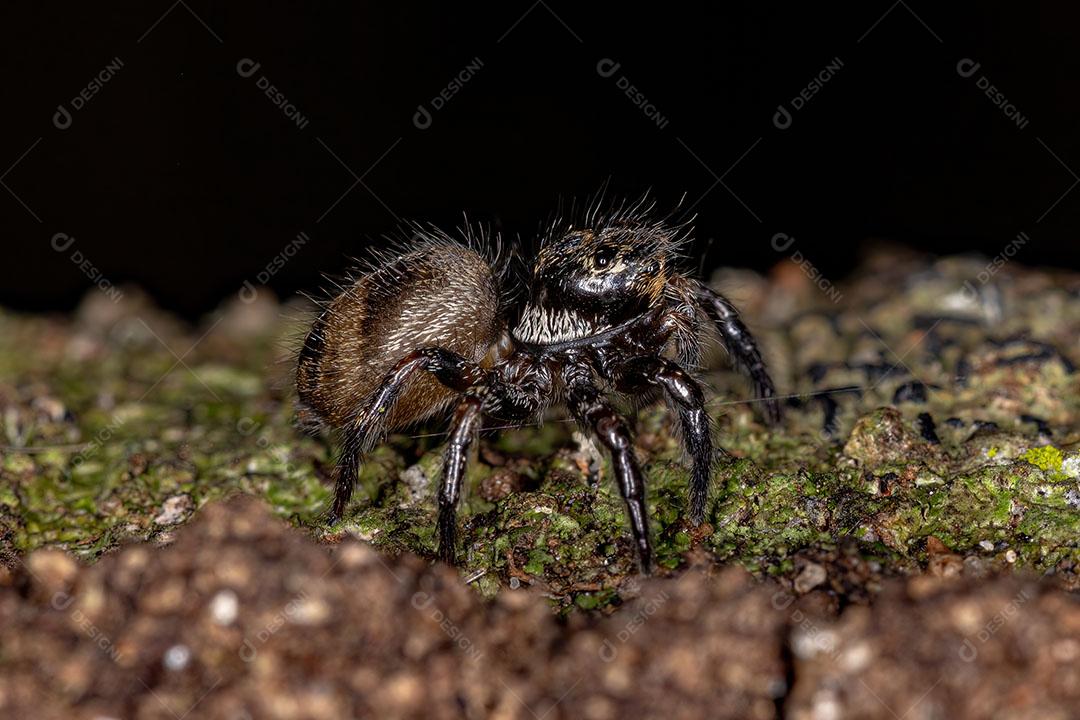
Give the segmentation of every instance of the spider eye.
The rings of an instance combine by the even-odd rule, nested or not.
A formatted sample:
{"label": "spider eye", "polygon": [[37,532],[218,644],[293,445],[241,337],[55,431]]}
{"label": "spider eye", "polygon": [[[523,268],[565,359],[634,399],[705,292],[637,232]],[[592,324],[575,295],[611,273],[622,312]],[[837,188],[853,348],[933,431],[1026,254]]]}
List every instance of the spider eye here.
{"label": "spider eye", "polygon": [[598,250],[594,256],[594,260],[597,267],[605,267],[613,261],[617,254],[617,249],[613,247],[605,247]]}

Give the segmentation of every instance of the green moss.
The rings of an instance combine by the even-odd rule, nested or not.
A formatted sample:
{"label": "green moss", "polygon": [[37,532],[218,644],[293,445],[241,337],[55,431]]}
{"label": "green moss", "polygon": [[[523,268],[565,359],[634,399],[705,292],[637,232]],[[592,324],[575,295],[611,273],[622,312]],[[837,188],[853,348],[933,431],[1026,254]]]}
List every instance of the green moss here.
{"label": "green moss", "polygon": [[538,548],[530,551],[527,563],[524,565],[523,570],[531,575],[544,576],[545,566],[554,561],[554,557],[544,550]]}
{"label": "green moss", "polygon": [[1023,458],[1028,462],[1045,471],[1051,471],[1057,474],[1061,474],[1064,457],[1062,451],[1051,445],[1031,448],[1024,453]]}

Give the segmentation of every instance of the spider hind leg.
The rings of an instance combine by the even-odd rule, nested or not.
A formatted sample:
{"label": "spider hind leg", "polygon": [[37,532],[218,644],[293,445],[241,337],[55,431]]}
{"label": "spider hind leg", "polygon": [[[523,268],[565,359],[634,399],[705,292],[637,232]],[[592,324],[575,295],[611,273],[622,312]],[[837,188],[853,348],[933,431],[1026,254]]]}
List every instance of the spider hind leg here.
{"label": "spider hind leg", "polygon": [[422,373],[429,373],[447,388],[462,393],[474,387],[482,380],[484,373],[478,366],[456,353],[437,347],[427,347],[410,353],[401,359],[386,375],[370,398],[343,429],[343,442],[335,470],[335,493],[332,505],[325,517],[327,525],[333,525],[343,518],[354,489],[362,456],[383,438],[387,429],[386,421],[401,398],[411,379]]}
{"label": "spider hind leg", "polygon": [[482,402],[475,394],[467,394],[460,402],[456,411],[444,456],[443,471],[438,498],[438,509],[437,530],[439,559],[451,564],[455,563],[456,535],[456,510],[468,461],[470,448],[477,436],[481,417]]}
{"label": "spider hind leg", "polygon": [[331,506],[324,516],[324,521],[327,526],[333,526],[342,520],[347,506],[352,496],[356,482],[359,465],[360,454],[357,448],[362,440],[359,430],[354,429],[346,434],[334,471],[334,481],[335,485],[334,498]]}

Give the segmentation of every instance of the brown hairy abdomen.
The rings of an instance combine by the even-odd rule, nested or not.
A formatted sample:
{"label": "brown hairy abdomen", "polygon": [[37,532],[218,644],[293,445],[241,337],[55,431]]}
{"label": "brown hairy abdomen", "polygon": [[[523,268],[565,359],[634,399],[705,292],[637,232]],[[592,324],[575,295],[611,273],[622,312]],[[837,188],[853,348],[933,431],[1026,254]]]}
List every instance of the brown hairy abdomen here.
{"label": "brown hairy abdomen", "polygon": [[[495,274],[488,262],[474,251],[451,242],[439,242],[417,249],[365,274],[327,306],[315,322],[299,355],[297,385],[302,413],[313,413],[321,423],[337,427],[345,425],[366,403],[388,372],[408,353],[427,346],[443,347],[478,363],[498,337],[498,289]],[[429,416],[442,409],[454,394],[425,373],[410,384],[387,419],[387,429],[394,429]]]}

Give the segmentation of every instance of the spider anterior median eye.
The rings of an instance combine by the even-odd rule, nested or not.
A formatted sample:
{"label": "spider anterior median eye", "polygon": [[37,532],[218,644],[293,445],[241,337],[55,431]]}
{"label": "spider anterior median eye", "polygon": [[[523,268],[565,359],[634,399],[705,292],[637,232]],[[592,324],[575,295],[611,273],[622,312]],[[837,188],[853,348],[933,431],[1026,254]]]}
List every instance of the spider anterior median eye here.
{"label": "spider anterior median eye", "polygon": [[595,258],[596,265],[600,267],[605,267],[616,258],[617,251],[615,248],[607,247],[609,248],[603,248],[597,251]]}

